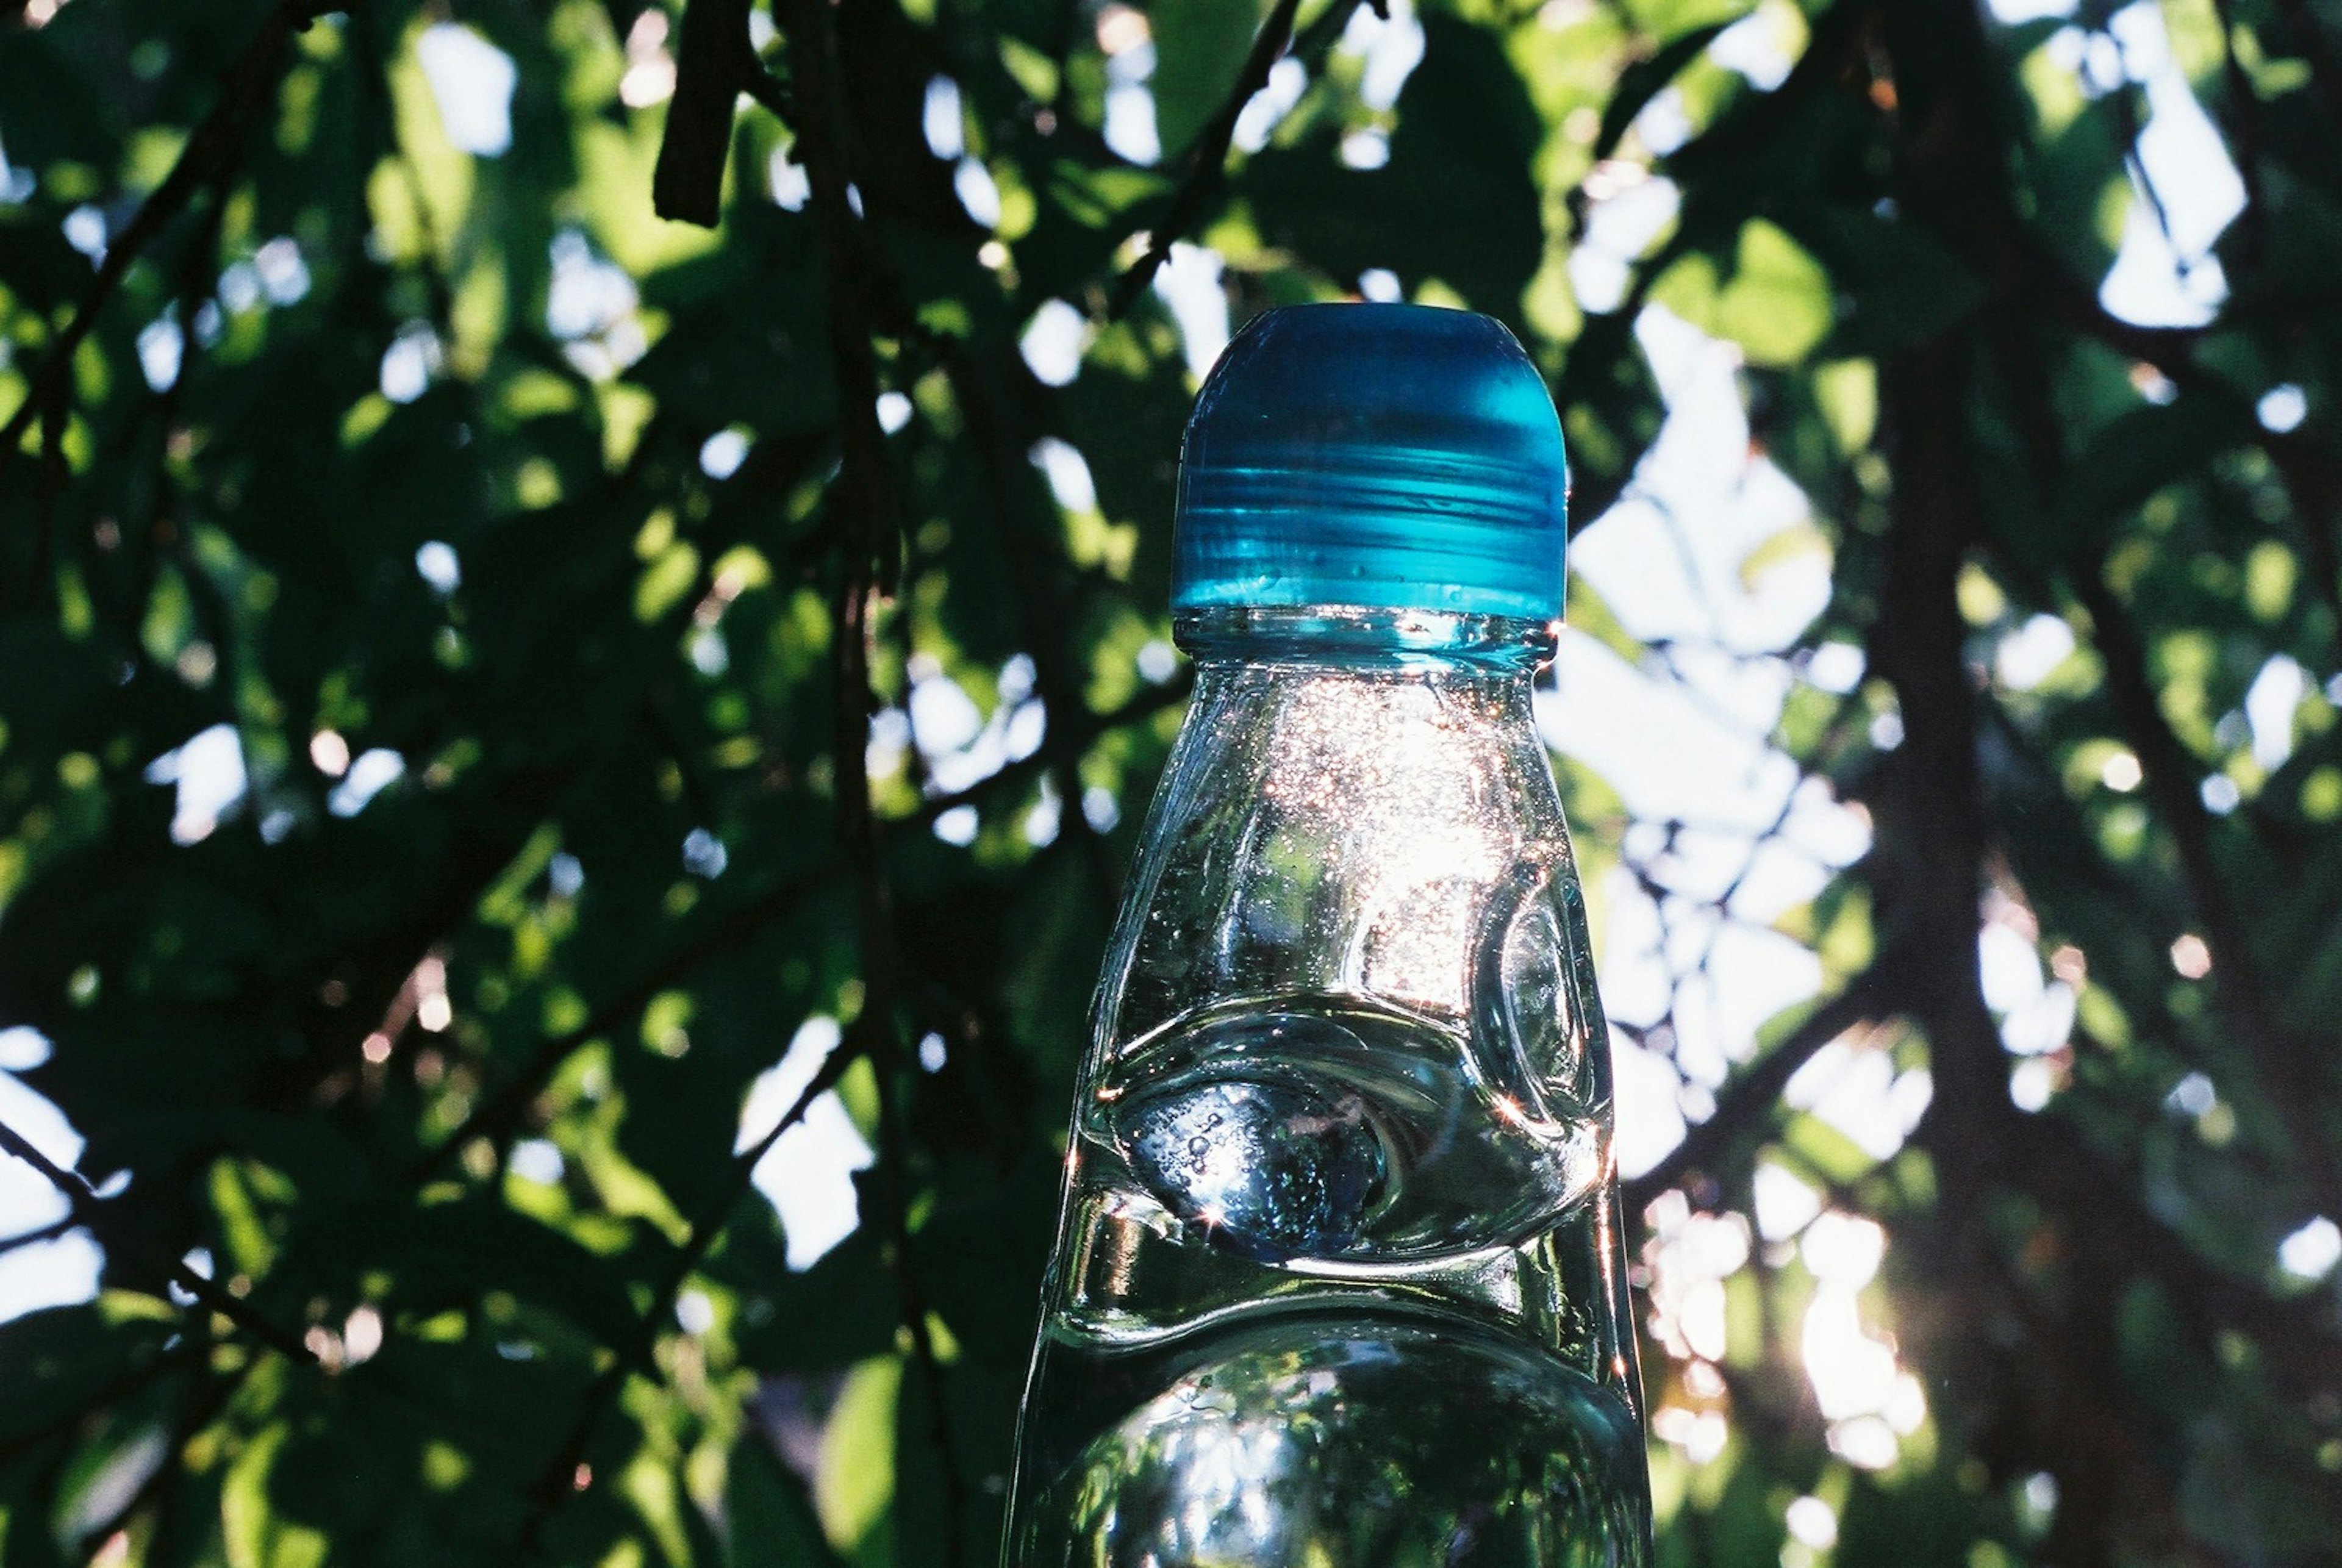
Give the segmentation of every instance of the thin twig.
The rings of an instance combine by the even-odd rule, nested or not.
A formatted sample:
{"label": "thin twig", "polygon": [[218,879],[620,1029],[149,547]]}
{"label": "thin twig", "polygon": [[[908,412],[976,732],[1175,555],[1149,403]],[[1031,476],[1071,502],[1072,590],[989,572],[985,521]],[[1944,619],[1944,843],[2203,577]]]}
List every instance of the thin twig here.
{"label": "thin twig", "polygon": [[2247,936],[2248,924],[2234,902],[2213,850],[2213,819],[2199,793],[2201,768],[2166,719],[2155,695],[2138,629],[2095,565],[2085,563],[2070,574],[2077,597],[2090,614],[2117,719],[2138,760],[2149,798],[2177,848],[2180,865],[2215,964],[2214,996],[2261,1080],[2261,1090],[2285,1126],[2312,1193],[2323,1211],[2342,1210],[2342,1151],[2327,1125],[2316,1055],[2290,1035],[2271,1008],[2272,995]]}
{"label": "thin twig", "polygon": [[890,1191],[887,1215],[895,1275],[902,1301],[902,1313],[912,1344],[913,1361],[929,1405],[929,1439],[936,1450],[943,1515],[942,1560],[947,1568],[955,1568],[964,1561],[966,1490],[945,1398],[940,1358],[935,1343],[929,1305],[912,1259],[908,1215],[910,1194],[907,1141],[894,1084],[894,1061],[901,1054],[892,1018],[872,1021],[874,1051],[879,1053],[876,1084],[880,1143],[886,1157],[884,1175]]}
{"label": "thin twig", "polygon": [[30,1164],[74,1204],[95,1200],[95,1194],[89,1183],[77,1172],[56,1164],[36,1146],[5,1123],[0,1123],[0,1152],[5,1152]]}
{"label": "thin twig", "polygon": [[833,748],[843,839],[856,872],[859,956],[865,995],[856,1026],[863,1048],[876,1066],[881,1163],[893,1265],[916,1370],[928,1394],[941,1474],[944,1563],[954,1568],[963,1561],[964,1485],[942,1396],[940,1365],[910,1250],[908,1227],[909,1183],[907,1144],[889,1083],[902,1054],[894,1013],[897,993],[891,894],[863,760],[876,698],[869,685],[867,615],[875,595],[875,560],[850,546],[838,604]]}
{"label": "thin twig", "polygon": [[1265,87],[1271,72],[1290,43],[1300,0],[1277,0],[1257,32],[1231,92],[1197,137],[1180,184],[1164,215],[1152,230],[1147,249],[1115,283],[1109,299],[1107,318],[1119,320],[1128,310],[1169,256],[1174,243],[1186,237],[1224,185],[1227,158],[1238,120],[1252,97]]}
{"label": "thin twig", "polygon": [[481,1102],[455,1131],[422,1156],[409,1174],[420,1183],[437,1174],[467,1144],[480,1136],[502,1136],[517,1124],[528,1104],[568,1056],[590,1041],[621,1025],[658,994],[707,962],[750,937],[789,909],[836,870],[835,862],[824,862],[790,878],[721,919],[711,930],[673,953],[600,1005],[577,1025],[545,1039],[518,1072],[494,1094]]}
{"label": "thin twig", "polygon": [[587,1388],[570,1428],[531,1488],[532,1506],[520,1537],[518,1556],[525,1562],[537,1553],[545,1528],[562,1502],[578,1488],[575,1478],[587,1455],[596,1428],[628,1377],[646,1366],[662,1325],[668,1321],[689,1278],[722,1234],[762,1159],[866,1053],[859,1037],[835,1046],[776,1124],[753,1144],[732,1155],[724,1180],[693,1219],[686,1243],[676,1253],[627,1343],[614,1347],[619,1353]]}
{"label": "thin twig", "polygon": [[82,1221],[78,1214],[69,1211],[66,1214],[46,1224],[0,1240],[0,1254],[18,1248],[56,1239],[80,1225]]}
{"label": "thin twig", "polygon": [[[2127,82],[2107,95],[2107,102],[2116,124],[2116,133],[2124,149],[2123,162],[2137,194],[2144,199],[2158,233],[2172,255],[2180,281],[2185,284],[2205,258],[2184,252],[2174,231],[2169,211],[2159,186],[2146,165],[2139,141],[2144,128],[2132,86]],[[2118,58],[2123,58],[2118,42],[2109,31],[2096,35],[2117,45]]]}
{"label": "thin twig", "polygon": [[[1050,718],[1082,710],[1077,662],[1065,644],[1078,619],[1062,599],[1052,575],[1050,531],[1036,527],[1016,503],[1016,470],[1023,459],[978,367],[957,339],[933,334],[926,339],[945,371],[976,449],[986,512],[1005,562],[1017,585],[1014,609],[1022,638],[1034,659],[1036,688]],[[1038,753],[1068,807],[1076,809],[1082,794],[1077,764],[1086,742],[1053,723]],[[1091,847],[1090,867],[1102,896],[1111,899],[1110,873],[1085,816],[1075,809],[1074,832]]]}
{"label": "thin twig", "polygon": [[[1186,700],[1193,692],[1193,671],[1182,670],[1164,684],[1147,687],[1106,714],[1080,714],[1080,723],[1068,726],[1073,734],[1067,748],[1076,759],[1103,735],[1138,722]],[[1055,771],[1049,748],[1045,746],[1030,755],[1004,764],[996,771],[960,789],[926,797],[914,811],[895,821],[929,826],[936,818],[959,806],[977,804],[1009,784]]]}

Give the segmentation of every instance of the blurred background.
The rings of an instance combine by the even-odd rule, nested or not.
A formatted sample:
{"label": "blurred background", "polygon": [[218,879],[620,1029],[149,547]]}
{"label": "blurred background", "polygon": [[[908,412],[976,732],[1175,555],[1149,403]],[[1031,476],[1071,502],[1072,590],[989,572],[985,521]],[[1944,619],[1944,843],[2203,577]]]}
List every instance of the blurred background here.
{"label": "blurred background", "polygon": [[0,37],[0,1563],[991,1564],[1085,1011],[1121,875],[1189,683],[1165,613],[1177,433],[1229,333],[1268,305],[1354,295],[1474,307],[1506,320],[1550,378],[1576,467],[1569,623],[1538,709],[1580,839],[1609,1014],[1666,1564],[2302,1564],[2342,1562],[2342,7],[2328,0],[8,0]]}

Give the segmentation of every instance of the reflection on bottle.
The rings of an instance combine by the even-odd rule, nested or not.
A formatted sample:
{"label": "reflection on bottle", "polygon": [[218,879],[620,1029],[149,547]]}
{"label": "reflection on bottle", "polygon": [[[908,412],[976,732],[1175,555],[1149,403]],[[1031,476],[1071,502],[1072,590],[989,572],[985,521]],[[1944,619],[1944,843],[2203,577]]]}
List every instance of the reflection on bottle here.
{"label": "reflection on bottle", "polygon": [[[1057,1418],[1031,1434],[1039,1489],[1029,1538],[1013,1547],[1013,1560],[1029,1568],[1610,1568],[1639,1562],[1647,1500],[1638,1423],[1617,1395],[1536,1349],[1463,1324],[1377,1314],[1336,1317],[1296,1314],[1166,1350],[1104,1353],[1063,1340],[1044,1347],[1066,1399]],[[1126,1412],[1085,1442],[1084,1413]]]}

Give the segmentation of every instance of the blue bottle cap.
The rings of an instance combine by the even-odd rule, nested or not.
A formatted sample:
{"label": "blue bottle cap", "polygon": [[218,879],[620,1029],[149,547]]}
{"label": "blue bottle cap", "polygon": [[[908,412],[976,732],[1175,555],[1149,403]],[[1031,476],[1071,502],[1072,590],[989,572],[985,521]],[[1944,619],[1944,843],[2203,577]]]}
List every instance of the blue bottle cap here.
{"label": "blue bottle cap", "polygon": [[1339,604],[1555,620],[1563,604],[1567,471],[1560,424],[1543,378],[1505,325],[1484,315],[1424,306],[1344,303],[1270,309],[1233,340],[1204,387],[1185,433],[1176,521],[1173,609]]}

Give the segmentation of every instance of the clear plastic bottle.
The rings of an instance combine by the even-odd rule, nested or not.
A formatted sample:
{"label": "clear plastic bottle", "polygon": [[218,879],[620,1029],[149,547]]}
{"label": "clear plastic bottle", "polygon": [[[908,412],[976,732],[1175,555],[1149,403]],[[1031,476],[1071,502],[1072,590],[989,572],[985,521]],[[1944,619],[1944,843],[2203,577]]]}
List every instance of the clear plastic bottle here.
{"label": "clear plastic bottle", "polygon": [[1007,1568],[1624,1568],[1649,1561],[1648,1494],[1613,1164],[1607,1051],[1568,838],[1530,701],[1559,610],[1566,478],[1558,428],[1541,379],[1503,327],[1481,316],[1400,306],[1333,305],[1270,312],[1233,343],[1199,401],[1183,457],[1174,627],[1199,667],[1196,694],[1150,815],[1100,987],[1070,1136],[1066,1200],[1022,1424],[1005,1559]]}

